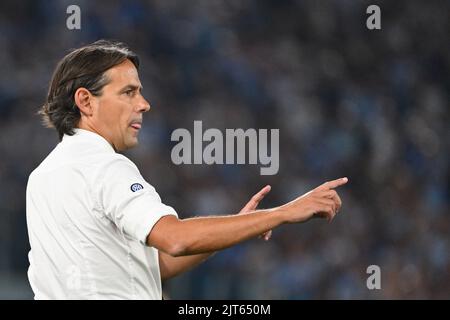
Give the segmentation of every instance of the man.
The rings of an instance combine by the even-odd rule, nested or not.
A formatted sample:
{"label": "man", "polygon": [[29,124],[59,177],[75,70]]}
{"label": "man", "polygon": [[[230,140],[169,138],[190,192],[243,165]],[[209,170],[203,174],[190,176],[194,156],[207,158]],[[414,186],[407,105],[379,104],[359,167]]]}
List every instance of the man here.
{"label": "man", "polygon": [[225,216],[179,219],[174,209],[162,203],[157,191],[144,180],[134,163],[118,152],[137,146],[144,111],[149,111],[150,105],[141,94],[142,86],[138,76],[139,58],[123,44],[106,41],[99,41],[73,51],[62,59],[54,72],[45,104],[40,112],[48,125],[57,129],[61,141],[42,163],[30,174],[27,187],[27,223],[31,249],[29,255],[30,264],[28,277],[36,299],[162,299],[161,281],[183,272],[203,261],[214,252],[263,234],[266,240],[270,237],[270,230],[284,223],[304,222],[315,216],[332,219],[341,207],[341,201],[334,188],[346,183],[346,178],[331,181],[282,206],[265,210],[255,210],[258,204],[271,188],[267,186],[254,196],[239,214]]}

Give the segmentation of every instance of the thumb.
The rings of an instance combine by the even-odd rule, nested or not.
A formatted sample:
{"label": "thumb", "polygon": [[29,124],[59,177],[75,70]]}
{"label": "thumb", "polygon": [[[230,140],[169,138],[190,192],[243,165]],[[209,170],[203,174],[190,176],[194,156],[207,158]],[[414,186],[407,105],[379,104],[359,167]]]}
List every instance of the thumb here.
{"label": "thumb", "polygon": [[241,209],[240,213],[255,210],[262,199],[270,192],[271,188],[271,186],[269,185],[267,185],[263,188],[251,198],[249,202]]}

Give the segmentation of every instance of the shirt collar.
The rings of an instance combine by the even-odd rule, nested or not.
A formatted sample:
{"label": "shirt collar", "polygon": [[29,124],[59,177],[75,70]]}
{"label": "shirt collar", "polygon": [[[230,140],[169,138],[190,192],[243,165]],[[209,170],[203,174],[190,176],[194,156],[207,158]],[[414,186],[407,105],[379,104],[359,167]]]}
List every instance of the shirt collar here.
{"label": "shirt collar", "polygon": [[101,146],[110,151],[115,153],[114,149],[108,141],[102,136],[94,132],[87,130],[78,128],[74,128],[73,131],[74,131],[74,135],[70,136],[71,135],[64,134],[62,141],[68,141],[74,139],[91,142],[97,144],[95,145]]}

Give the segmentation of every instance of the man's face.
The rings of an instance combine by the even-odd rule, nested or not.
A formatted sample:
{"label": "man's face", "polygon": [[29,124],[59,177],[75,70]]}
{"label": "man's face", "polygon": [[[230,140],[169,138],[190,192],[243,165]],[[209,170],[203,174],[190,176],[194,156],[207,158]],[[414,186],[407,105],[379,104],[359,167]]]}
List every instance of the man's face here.
{"label": "man's face", "polygon": [[101,96],[93,97],[93,115],[92,120],[96,131],[106,139],[113,146],[116,151],[122,151],[136,146],[138,142],[138,133],[141,127],[143,113],[150,109],[150,105],[141,94],[142,87],[139,79],[137,70],[132,62],[128,59],[107,71],[106,75],[111,81],[103,87]]}

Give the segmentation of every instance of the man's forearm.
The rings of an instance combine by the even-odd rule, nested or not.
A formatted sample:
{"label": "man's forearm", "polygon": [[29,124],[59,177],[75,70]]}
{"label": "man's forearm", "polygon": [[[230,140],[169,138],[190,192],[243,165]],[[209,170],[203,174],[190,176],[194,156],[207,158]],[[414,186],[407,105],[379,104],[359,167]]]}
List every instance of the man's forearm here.
{"label": "man's forearm", "polygon": [[159,259],[161,278],[163,281],[176,276],[179,274],[189,270],[198,265],[207,259],[216,252],[184,256],[174,257],[159,250]]}
{"label": "man's forearm", "polygon": [[253,211],[246,214],[227,216],[199,217],[181,220],[179,220],[174,217],[163,217],[158,223],[157,234],[153,231],[150,233],[148,241],[151,246],[154,243],[158,244],[162,250],[173,256],[181,256],[212,252],[224,249],[259,235],[278,226],[283,223],[282,213],[280,208]]}

